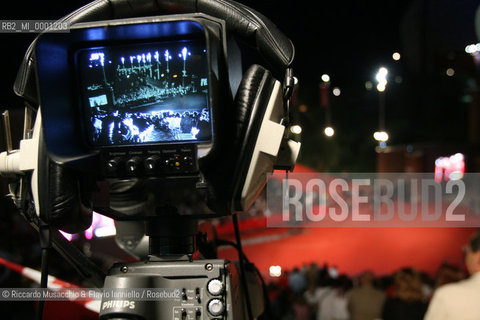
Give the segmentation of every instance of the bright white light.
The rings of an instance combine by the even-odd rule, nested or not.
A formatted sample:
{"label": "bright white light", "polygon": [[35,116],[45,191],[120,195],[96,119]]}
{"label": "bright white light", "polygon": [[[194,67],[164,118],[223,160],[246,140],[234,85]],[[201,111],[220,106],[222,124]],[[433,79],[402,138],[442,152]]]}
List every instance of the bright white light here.
{"label": "bright white light", "polygon": [[112,236],[116,235],[116,231],[115,226],[103,226],[105,227],[101,227],[94,230],[94,233],[96,237],[103,237]]}
{"label": "bright white light", "polygon": [[378,91],[381,92],[385,91],[386,87],[386,82],[380,82],[382,83],[378,83],[376,88],[377,88]]}
{"label": "bright white light", "polygon": [[388,141],[389,137],[388,133],[384,131],[376,131],[378,132],[374,132],[373,136],[375,140],[379,141],[384,142]]}
{"label": "bright white light", "polygon": [[455,74],[455,70],[452,68],[448,68],[446,71],[446,75],[450,77],[454,75]]}
{"label": "bright white light", "polygon": [[73,239],[73,235],[60,230],[59,230],[62,235],[69,241],[71,241]]}
{"label": "bright white light", "polygon": [[456,154],[450,157],[450,161],[454,163],[456,163],[463,162],[465,158],[463,154],[461,153],[456,153]]}
{"label": "bright white light", "polygon": [[462,179],[464,175],[463,172],[459,171],[454,171],[450,173],[449,178],[451,180],[460,180]]}
{"label": "bright white light", "polygon": [[445,181],[454,180],[459,180],[463,178],[465,170],[465,157],[462,153],[457,153],[449,157],[440,157],[435,160],[435,181],[439,183],[445,178]]}
{"label": "bright white light", "polygon": [[290,131],[294,134],[300,134],[302,131],[302,127],[299,125],[293,125],[292,127],[291,125]]}
{"label": "bright white light", "polygon": [[165,60],[166,61],[171,60],[172,58],[168,50],[166,50],[164,54]]}
{"label": "bright white light", "polygon": [[341,92],[340,88],[336,87],[333,89],[333,95],[336,96],[340,96]]}
{"label": "bright white light", "polygon": [[395,51],[392,55],[393,60],[397,61],[401,59],[401,57],[400,53],[396,52]]}
{"label": "bright white light", "polygon": [[328,128],[327,126],[324,130],[324,134],[328,137],[330,137],[334,135],[334,133],[335,133],[333,128],[328,126]]}
{"label": "bright white light", "polygon": [[379,82],[385,82],[388,74],[388,69],[384,68],[386,67],[381,67],[378,71],[376,75],[376,80]]}
{"label": "bright white light", "polygon": [[478,54],[476,53],[480,51],[480,43],[476,43],[478,44],[471,44],[465,47],[465,52],[470,54],[473,55]]}
{"label": "bright white light", "polygon": [[281,266],[275,265],[273,265],[269,267],[269,275],[272,277],[280,277],[282,273],[282,269]]}
{"label": "bright white light", "polygon": [[104,66],[104,64],[105,58],[104,53],[100,52],[96,53],[91,53],[89,61],[99,61],[102,66]]}
{"label": "bright white light", "polygon": [[378,71],[375,77],[378,83],[377,85],[377,89],[380,93],[381,92],[385,91],[387,82],[388,69],[384,68],[386,67],[381,67]]}
{"label": "bright white light", "polygon": [[192,127],[191,132],[191,133],[193,137],[193,139],[196,139],[196,135],[201,131],[197,128],[196,127]]}
{"label": "bright white light", "polygon": [[186,60],[187,54],[187,49],[185,46],[182,50],[182,54],[183,60]]}
{"label": "bright white light", "polygon": [[321,78],[323,80],[321,81],[328,82],[330,81],[330,76],[327,74],[322,74]]}
{"label": "bright white light", "polygon": [[475,52],[476,50],[476,46],[472,44],[473,45],[470,45],[466,46],[465,51],[466,53],[470,53],[470,54]]}

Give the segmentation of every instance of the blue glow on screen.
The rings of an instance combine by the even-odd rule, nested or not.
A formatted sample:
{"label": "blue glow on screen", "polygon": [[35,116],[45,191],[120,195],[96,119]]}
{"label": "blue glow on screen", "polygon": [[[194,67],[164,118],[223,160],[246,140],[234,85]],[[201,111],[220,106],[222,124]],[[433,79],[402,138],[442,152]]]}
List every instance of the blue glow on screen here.
{"label": "blue glow on screen", "polygon": [[[84,108],[87,114],[87,127],[89,143],[99,146],[136,144],[141,143],[176,142],[182,141],[203,142],[210,141],[212,137],[211,112],[209,104],[208,81],[208,61],[204,40],[190,40],[173,42],[89,48],[80,50],[77,55],[83,99],[88,100],[88,108]],[[164,59],[159,58],[162,51]]]}

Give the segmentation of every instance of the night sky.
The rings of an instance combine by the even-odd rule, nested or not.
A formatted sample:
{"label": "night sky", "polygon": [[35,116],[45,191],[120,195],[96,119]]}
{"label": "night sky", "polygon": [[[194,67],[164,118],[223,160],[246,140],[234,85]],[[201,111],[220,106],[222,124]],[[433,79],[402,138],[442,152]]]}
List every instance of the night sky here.
{"label": "night sky", "polygon": [[[295,73],[300,80],[294,110],[294,121],[302,126],[303,148],[300,159],[303,163],[322,170],[375,171],[375,142],[371,134],[377,129],[379,96],[377,90],[366,91],[365,82],[370,80],[375,84],[375,72],[383,65],[389,69],[389,82],[385,93],[386,103],[386,126],[391,138],[389,145],[414,145],[424,143],[451,144],[463,144],[468,142],[468,119],[471,87],[476,86],[478,76],[472,58],[463,51],[466,45],[478,42],[473,21],[478,1],[464,0],[354,1],[319,1],[250,0],[242,2],[269,17],[293,42],[296,48]],[[0,84],[0,107],[22,108],[21,100],[15,97],[11,89],[18,66],[29,43],[35,36],[28,34],[0,34],[2,42],[2,76]],[[50,0],[45,1],[12,2],[12,6],[2,9],[2,19],[56,19],[89,2]],[[322,132],[325,125],[325,110],[320,107],[319,90],[320,76],[326,72],[331,78],[331,87],[341,88],[341,95],[337,97],[330,94],[330,105],[335,136],[327,139]],[[392,53],[398,51],[402,56],[400,61],[393,61]],[[449,67],[455,70],[454,76],[448,77],[445,72]]]}

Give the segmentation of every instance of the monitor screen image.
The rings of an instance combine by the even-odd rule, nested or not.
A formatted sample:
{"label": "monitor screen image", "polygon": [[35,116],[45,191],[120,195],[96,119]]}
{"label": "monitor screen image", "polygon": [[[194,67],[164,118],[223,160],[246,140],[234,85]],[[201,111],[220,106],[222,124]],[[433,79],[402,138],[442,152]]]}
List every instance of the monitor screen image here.
{"label": "monitor screen image", "polygon": [[85,127],[88,144],[95,146],[107,146],[189,142],[207,142],[212,140],[212,128],[208,89],[208,65],[207,52],[203,38],[190,40],[106,46],[81,49],[77,51],[75,56],[81,97],[81,105],[85,119]]}

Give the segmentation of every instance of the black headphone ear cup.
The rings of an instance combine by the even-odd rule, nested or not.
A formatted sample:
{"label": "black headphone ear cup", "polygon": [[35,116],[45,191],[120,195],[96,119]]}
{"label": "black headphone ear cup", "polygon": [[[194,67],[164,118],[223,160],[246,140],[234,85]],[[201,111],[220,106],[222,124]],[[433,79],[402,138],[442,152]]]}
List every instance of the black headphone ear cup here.
{"label": "black headphone ear cup", "polygon": [[46,211],[47,217],[43,217],[49,224],[57,228],[70,233],[76,233],[85,230],[91,225],[92,219],[92,198],[91,194],[93,187],[86,177],[81,177],[79,173],[71,169],[60,165],[52,161],[49,161],[49,179],[48,184],[49,194],[48,205],[51,209]]}
{"label": "black headphone ear cup", "polygon": [[[235,210],[246,210],[250,204],[245,204],[242,198],[242,193],[245,182],[247,178],[247,174],[252,164],[252,157],[258,135],[263,122],[267,106],[270,101],[275,83],[277,82],[271,73],[260,65],[253,65],[245,72],[236,94],[234,101],[236,128],[234,143],[234,157],[235,161],[233,191],[234,206]],[[260,190],[263,185],[258,187]]]}
{"label": "black headphone ear cup", "polygon": [[244,74],[236,94],[234,101],[235,122],[236,126],[235,139],[235,144],[239,144],[239,148],[245,141],[245,136],[249,130],[249,126],[255,116],[260,110],[258,110],[258,103],[264,91],[269,89],[265,88],[268,77],[272,78],[268,70],[259,65],[252,65]]}
{"label": "black headphone ear cup", "polygon": [[95,187],[94,180],[88,175],[86,175],[51,160],[47,153],[42,130],[40,130],[39,137],[39,150],[37,167],[36,186],[32,191],[37,193],[37,198],[34,202],[39,212],[40,218],[51,226],[69,233],[76,233],[85,230],[91,225],[92,219],[92,193]]}

